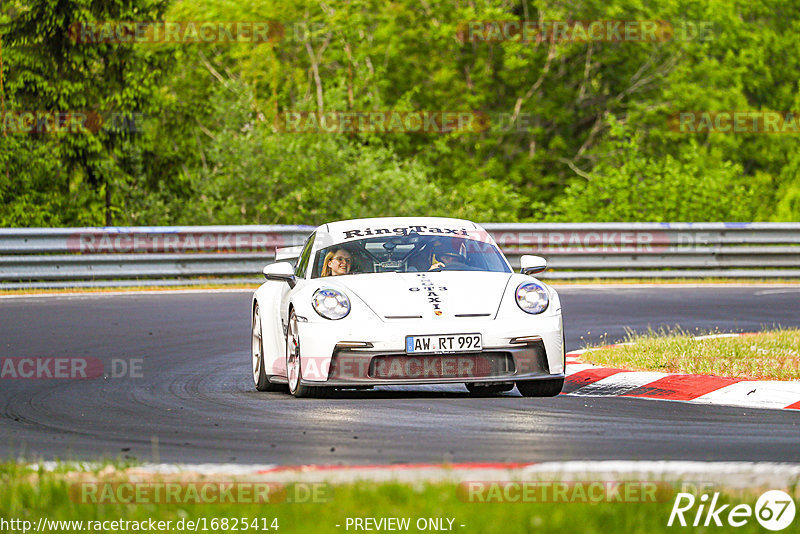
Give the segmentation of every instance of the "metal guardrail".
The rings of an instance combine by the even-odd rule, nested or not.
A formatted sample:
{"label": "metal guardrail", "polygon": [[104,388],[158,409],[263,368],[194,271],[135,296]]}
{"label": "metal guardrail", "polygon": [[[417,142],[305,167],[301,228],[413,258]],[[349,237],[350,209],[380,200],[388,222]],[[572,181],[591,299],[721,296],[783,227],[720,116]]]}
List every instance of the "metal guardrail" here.
{"label": "metal guardrail", "polygon": [[[275,248],[300,245],[312,230],[311,226],[253,225],[249,226],[65,228],[47,229],[0,229],[0,288],[101,286],[195,284],[200,276],[219,283],[260,281],[261,268],[274,259]],[[541,278],[560,279],[590,278],[759,277],[800,278],[800,223],[516,223],[483,225],[517,268],[521,254],[535,254],[548,258],[549,269]]]}

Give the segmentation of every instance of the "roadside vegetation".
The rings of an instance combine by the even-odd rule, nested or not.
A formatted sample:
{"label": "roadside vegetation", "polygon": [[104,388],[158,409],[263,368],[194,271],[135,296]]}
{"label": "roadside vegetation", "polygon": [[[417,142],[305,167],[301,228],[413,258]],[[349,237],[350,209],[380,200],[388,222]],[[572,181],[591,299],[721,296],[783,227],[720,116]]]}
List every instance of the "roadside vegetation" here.
{"label": "roadside vegetation", "polygon": [[622,343],[607,348],[593,347],[581,356],[582,361],[604,367],[621,368],[640,371],[713,375],[736,378],[775,380],[800,380],[800,329],[781,328],[748,335],[727,336],[718,332],[707,337],[679,329],[629,333]]}
{"label": "roadside vegetation", "polygon": [[[564,2],[481,0],[471,2],[259,0],[250,2],[166,0],[100,2],[89,0],[8,0],[0,8],[2,109],[10,115],[0,136],[0,227],[207,224],[310,224],[365,216],[430,214],[486,221],[800,221],[800,137],[789,134],[679,132],[670,121],[680,112],[773,111],[780,113],[798,109],[797,74],[800,69],[800,5],[794,0],[667,0],[655,2],[628,0]],[[482,131],[426,133],[288,133],[277,127],[284,112],[475,111],[491,118]],[[269,42],[76,42],[76,24],[102,21],[275,21],[285,29],[281,37]],[[462,37],[467,21],[592,21],[665,21],[675,31],[654,42],[563,40],[529,42]],[[95,131],[72,133],[27,132],[12,119],[27,111],[90,113],[109,118]]]}
{"label": "roadside vegetation", "polygon": [[[153,291],[201,290],[214,289],[257,289],[261,283],[238,282],[234,283],[212,283],[196,284],[152,286],[147,285],[94,288],[36,288],[4,289],[0,284],[0,295],[35,295],[73,293],[107,293]],[[737,278],[708,278],[699,279],[687,278],[636,278],[602,279],[598,278],[584,279],[554,279],[540,278],[553,287],[585,284],[624,285],[649,284],[656,284],[660,285],[669,284],[728,284],[739,285],[744,283],[751,284],[762,284],[799,285],[800,281],[793,279],[749,279],[745,280]]]}
{"label": "roadside vegetation", "polygon": [[[315,486],[323,489],[314,499],[300,498],[302,502],[252,503],[236,502],[195,504],[105,503],[87,502],[74,487],[88,481],[111,483],[116,492],[125,483],[137,481],[142,485],[151,482],[181,482],[186,489],[193,480],[180,475],[167,479],[145,479],[140,476],[129,477],[107,466],[90,473],[58,469],[54,472],[38,472],[16,463],[0,464],[0,518],[31,521],[34,529],[41,517],[51,521],[172,521],[172,532],[187,531],[174,529],[177,521],[201,521],[199,531],[203,531],[203,520],[207,531],[222,532],[234,531],[234,521],[258,519],[258,529],[243,529],[241,521],[235,531],[263,532],[264,520],[270,531],[281,533],[354,531],[353,525],[346,529],[347,518],[409,518],[412,526],[406,531],[417,532],[415,523],[419,518],[430,519],[453,520],[450,531],[491,533],[556,532],[590,534],[605,534],[610,531],[647,534],[675,532],[667,523],[681,481],[659,481],[657,492],[642,492],[643,498],[634,497],[631,502],[619,502],[619,495],[602,493],[612,502],[589,502],[588,494],[571,487],[558,502],[497,502],[500,493],[481,493],[489,502],[472,499],[462,485],[453,482],[387,483],[355,483]],[[717,486],[712,490],[721,492],[718,505],[744,503],[753,506],[759,493],[756,489],[731,491]],[[736,532],[764,532],[754,518]],[[286,485],[287,495],[300,495],[299,486]],[[74,528],[62,528],[53,532],[77,532]],[[105,528],[102,532],[122,532],[127,530]],[[694,510],[686,515],[690,523],[694,518]],[[798,488],[784,488],[796,495]],[[226,529],[221,522],[224,518],[229,522]],[[222,482],[218,475],[213,483]]]}

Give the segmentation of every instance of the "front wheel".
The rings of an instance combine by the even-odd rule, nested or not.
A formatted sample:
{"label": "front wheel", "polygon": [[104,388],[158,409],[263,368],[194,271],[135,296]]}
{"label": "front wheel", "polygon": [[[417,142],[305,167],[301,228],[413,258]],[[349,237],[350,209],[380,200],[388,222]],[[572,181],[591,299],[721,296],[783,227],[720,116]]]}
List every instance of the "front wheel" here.
{"label": "front wheel", "polygon": [[296,397],[314,397],[321,398],[327,396],[328,388],[317,386],[307,386],[302,384],[302,373],[301,354],[300,337],[298,331],[296,313],[292,311],[289,317],[289,322],[287,332],[287,341],[286,364],[289,392]]}
{"label": "front wheel", "polygon": [[251,334],[251,350],[252,368],[254,384],[258,391],[278,391],[282,389],[283,385],[271,383],[265,369],[265,357],[263,347],[262,331],[262,326],[259,306],[257,303],[254,307]]}
{"label": "front wheel", "polygon": [[560,378],[558,379],[535,380],[519,381],[516,384],[518,389],[524,397],[553,397],[558,395],[562,390],[564,382],[564,378]]}

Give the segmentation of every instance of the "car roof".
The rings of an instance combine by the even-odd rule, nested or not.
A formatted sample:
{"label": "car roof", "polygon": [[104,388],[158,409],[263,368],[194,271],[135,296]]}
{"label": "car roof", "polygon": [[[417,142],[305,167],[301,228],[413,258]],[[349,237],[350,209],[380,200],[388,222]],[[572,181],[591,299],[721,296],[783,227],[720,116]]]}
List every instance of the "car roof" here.
{"label": "car roof", "polygon": [[[337,247],[362,240],[378,237],[404,236],[416,232],[421,235],[458,238],[485,243],[497,249],[499,248],[490,233],[477,224],[464,219],[437,217],[384,217],[382,218],[371,218],[344,220],[327,223],[316,228],[314,235],[313,250],[317,253],[333,246]],[[503,261],[510,268],[508,261],[503,255]],[[308,270],[307,276],[311,276],[312,271]],[[317,255],[316,261],[322,261]]]}
{"label": "car roof", "polygon": [[333,222],[321,225],[316,231],[328,234],[331,243],[339,243],[352,241],[359,238],[385,234],[392,235],[406,235],[412,231],[422,234],[435,234],[469,236],[477,230],[482,230],[478,225],[470,221],[461,219],[437,217],[388,217],[384,218],[372,218],[345,220]]}

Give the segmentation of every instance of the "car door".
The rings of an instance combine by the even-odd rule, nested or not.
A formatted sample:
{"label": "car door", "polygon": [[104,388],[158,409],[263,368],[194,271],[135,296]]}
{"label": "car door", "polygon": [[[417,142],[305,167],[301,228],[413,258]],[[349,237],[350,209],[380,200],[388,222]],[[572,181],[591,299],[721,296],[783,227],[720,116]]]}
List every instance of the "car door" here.
{"label": "car door", "polygon": [[306,241],[295,266],[296,285],[292,289],[289,284],[284,282],[275,282],[280,284],[279,303],[279,312],[282,340],[280,344],[281,350],[279,354],[272,363],[272,367],[275,375],[279,376],[286,377],[286,339],[288,324],[288,312],[289,304],[293,295],[302,288],[306,281],[306,275],[313,249],[316,233],[312,233]]}

